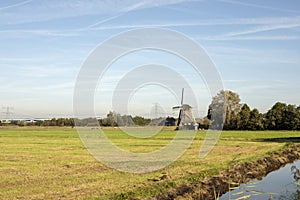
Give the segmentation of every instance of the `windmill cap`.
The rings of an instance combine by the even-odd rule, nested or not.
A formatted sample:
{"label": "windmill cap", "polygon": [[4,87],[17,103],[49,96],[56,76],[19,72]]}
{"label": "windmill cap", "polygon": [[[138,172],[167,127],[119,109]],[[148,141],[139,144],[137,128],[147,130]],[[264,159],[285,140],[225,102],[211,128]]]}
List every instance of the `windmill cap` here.
{"label": "windmill cap", "polygon": [[183,110],[191,109],[192,107],[190,105],[186,104],[182,104],[182,106],[181,106]]}

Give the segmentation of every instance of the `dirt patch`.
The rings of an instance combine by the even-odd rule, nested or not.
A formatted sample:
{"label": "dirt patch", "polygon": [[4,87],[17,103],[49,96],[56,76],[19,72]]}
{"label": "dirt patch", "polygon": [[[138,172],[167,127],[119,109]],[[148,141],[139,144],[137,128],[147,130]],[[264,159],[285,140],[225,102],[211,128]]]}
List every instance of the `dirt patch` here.
{"label": "dirt patch", "polygon": [[176,188],[174,188],[163,194],[160,194],[154,197],[147,198],[144,200],[160,200],[183,199],[197,199],[214,200],[216,196],[220,196],[228,191],[230,187],[237,186],[243,183],[245,183],[255,178],[260,179],[267,175],[267,174],[280,168],[296,160],[300,159],[300,144],[296,144],[298,145],[293,145],[282,150],[271,154],[271,155],[261,158],[259,160],[251,162],[247,162],[240,164],[235,165],[232,169],[225,170],[220,172],[219,175],[214,176],[205,178],[203,181],[199,182],[192,183],[187,185],[182,185]]}

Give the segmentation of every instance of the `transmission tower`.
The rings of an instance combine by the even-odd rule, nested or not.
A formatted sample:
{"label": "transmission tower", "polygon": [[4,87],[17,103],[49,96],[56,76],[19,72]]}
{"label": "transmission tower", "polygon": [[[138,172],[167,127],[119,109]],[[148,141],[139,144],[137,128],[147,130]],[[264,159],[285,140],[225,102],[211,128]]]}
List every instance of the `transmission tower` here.
{"label": "transmission tower", "polygon": [[158,118],[158,105],[160,104],[156,103],[155,104],[155,119]]}
{"label": "transmission tower", "polygon": [[6,117],[6,123],[8,123],[10,118],[11,118],[11,114],[13,114],[13,112],[11,110],[15,109],[12,107],[6,106],[5,108],[3,105],[2,109],[5,110],[1,113],[4,113]]}

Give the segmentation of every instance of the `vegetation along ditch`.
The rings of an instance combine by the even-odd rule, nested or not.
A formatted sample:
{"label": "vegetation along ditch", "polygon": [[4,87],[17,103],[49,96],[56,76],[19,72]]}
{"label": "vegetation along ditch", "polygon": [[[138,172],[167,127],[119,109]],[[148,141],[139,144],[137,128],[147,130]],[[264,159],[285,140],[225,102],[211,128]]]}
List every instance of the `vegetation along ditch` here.
{"label": "vegetation along ditch", "polygon": [[168,192],[154,196],[155,197],[146,198],[146,200],[157,200],[186,199],[203,199],[207,200],[212,199],[216,199],[223,194],[225,194],[230,188],[239,186],[241,184],[246,183],[254,179],[261,179],[271,172],[277,170],[282,167],[289,163],[293,162],[300,159],[300,144],[295,144],[286,147],[282,150],[272,153],[269,155],[252,162],[247,162],[235,165],[233,168],[221,171],[218,175],[206,178],[200,182],[196,182],[189,184],[180,185],[179,187],[171,189]]}

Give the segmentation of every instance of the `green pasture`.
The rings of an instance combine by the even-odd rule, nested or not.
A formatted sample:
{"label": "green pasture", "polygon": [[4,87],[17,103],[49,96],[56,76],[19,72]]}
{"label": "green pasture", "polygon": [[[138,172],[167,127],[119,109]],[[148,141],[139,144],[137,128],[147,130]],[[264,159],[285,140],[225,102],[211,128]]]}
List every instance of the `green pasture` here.
{"label": "green pasture", "polygon": [[[191,146],[180,159],[162,170],[145,174],[133,174],[121,172],[111,169],[94,159],[84,147],[75,129],[67,128],[38,128],[0,127],[0,199],[126,199],[130,197],[145,197],[157,194],[184,183],[189,183],[201,180],[206,176],[217,174],[219,170],[225,169],[237,163],[257,159],[269,153],[283,148],[290,143],[299,142],[300,132],[284,131],[224,131],[212,152],[203,159],[199,159],[199,151],[206,133],[205,131],[199,131]],[[137,139],[122,133],[119,129],[107,128],[105,132],[111,141],[123,149],[135,152],[147,152],[159,149],[167,144],[177,134],[171,129],[165,129],[157,135],[149,139]]]}

